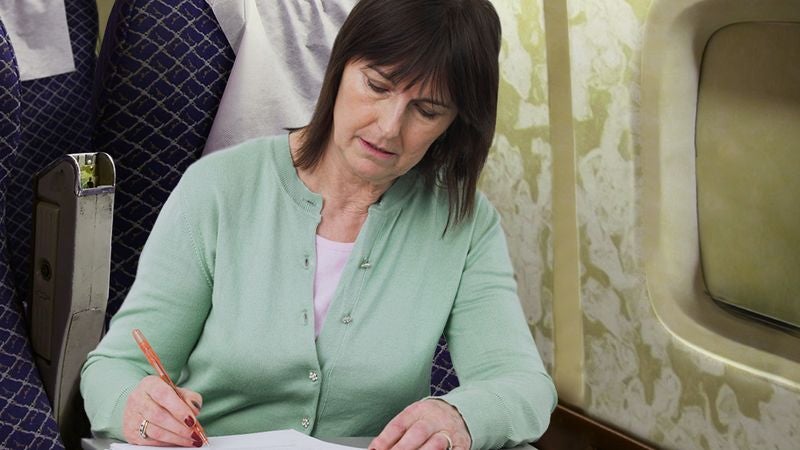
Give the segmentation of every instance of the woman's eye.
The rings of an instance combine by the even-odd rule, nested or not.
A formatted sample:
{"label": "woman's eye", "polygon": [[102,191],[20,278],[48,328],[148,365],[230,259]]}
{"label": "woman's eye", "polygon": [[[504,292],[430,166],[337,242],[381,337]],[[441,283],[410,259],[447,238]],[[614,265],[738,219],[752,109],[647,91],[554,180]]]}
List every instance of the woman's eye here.
{"label": "woman's eye", "polygon": [[389,91],[390,90],[380,85],[375,83],[371,80],[367,78],[367,83],[370,89],[375,92],[381,94],[385,93]]}
{"label": "woman's eye", "polygon": [[419,107],[417,109],[420,115],[427,119],[432,119],[438,116],[440,114],[439,113],[425,109],[426,108]]}

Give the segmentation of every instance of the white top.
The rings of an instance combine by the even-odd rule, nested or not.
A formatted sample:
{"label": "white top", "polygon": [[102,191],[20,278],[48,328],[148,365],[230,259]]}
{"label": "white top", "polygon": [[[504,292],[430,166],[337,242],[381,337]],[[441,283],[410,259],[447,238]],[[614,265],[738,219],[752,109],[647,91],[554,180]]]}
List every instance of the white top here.
{"label": "white top", "polygon": [[347,243],[332,241],[316,235],[316,248],[317,260],[314,287],[314,318],[315,336],[318,337],[337,287],[344,268],[355,244],[354,242]]}
{"label": "white top", "polygon": [[256,137],[284,134],[286,128],[302,127],[308,124],[321,87],[325,69],[336,34],[356,0],[323,0],[307,1],[285,0],[206,0],[211,6],[213,12],[236,55],[235,61],[204,149],[204,155]]}
{"label": "white top", "polygon": [[74,71],[75,67],[68,26],[64,0],[2,0],[0,4],[0,16],[14,51],[18,66],[21,82]]}

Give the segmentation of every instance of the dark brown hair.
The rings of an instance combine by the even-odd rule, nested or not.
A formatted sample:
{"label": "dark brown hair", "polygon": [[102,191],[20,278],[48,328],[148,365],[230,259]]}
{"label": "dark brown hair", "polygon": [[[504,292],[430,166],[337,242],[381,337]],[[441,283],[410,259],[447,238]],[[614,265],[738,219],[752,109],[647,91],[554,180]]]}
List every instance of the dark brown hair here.
{"label": "dark brown hair", "polygon": [[319,163],[332,132],[334,106],[345,66],[352,61],[363,60],[374,66],[390,68],[389,79],[396,84],[410,86],[419,83],[430,86],[437,97],[449,99],[458,109],[457,117],[445,132],[431,146],[416,168],[430,185],[438,184],[447,190],[449,197],[448,222],[458,223],[472,213],[479,176],[487,157],[495,129],[499,77],[498,61],[501,28],[496,11],[488,0],[361,0],[356,4],[337,35],[314,113],[304,132],[303,142],[298,151],[295,166],[304,169],[312,169]]}

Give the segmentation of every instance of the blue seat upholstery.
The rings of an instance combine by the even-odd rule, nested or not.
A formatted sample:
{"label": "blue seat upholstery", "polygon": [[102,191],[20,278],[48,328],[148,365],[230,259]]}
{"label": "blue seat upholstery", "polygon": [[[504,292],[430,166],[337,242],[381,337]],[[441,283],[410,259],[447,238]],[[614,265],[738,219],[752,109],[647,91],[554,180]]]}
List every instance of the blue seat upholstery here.
{"label": "blue seat upholstery", "polygon": [[[140,252],[163,204],[186,168],[200,157],[233,64],[235,56],[206,0],[117,0],[112,11],[100,55],[97,98],[98,120],[94,150],[106,152],[114,158],[117,175],[109,304],[107,310],[109,318],[118,310],[134,280]],[[437,348],[432,375],[431,393],[440,395],[459,385],[443,339]]]}
{"label": "blue seat upholstery", "polygon": [[107,152],[115,161],[117,179],[109,301],[107,312],[109,319],[119,308],[135,276],[139,254],[163,204],[187,167],[200,157],[233,64],[234,54],[205,0],[117,0],[112,10],[100,55],[97,97],[98,125],[95,135],[95,151]]}
{"label": "blue seat upholstery", "polygon": [[445,394],[459,386],[459,380],[452,364],[451,358],[447,346],[447,342],[443,336],[439,341],[433,357],[433,362],[431,374],[431,385],[430,394],[436,396]]}
{"label": "blue seat upholstery", "polygon": [[5,30],[0,23],[0,449],[63,449],[52,410],[33,360],[22,305],[9,261],[9,248],[7,236],[7,210],[9,181],[13,170],[12,163],[18,154],[21,130],[20,123],[21,110],[19,77],[15,57]]}

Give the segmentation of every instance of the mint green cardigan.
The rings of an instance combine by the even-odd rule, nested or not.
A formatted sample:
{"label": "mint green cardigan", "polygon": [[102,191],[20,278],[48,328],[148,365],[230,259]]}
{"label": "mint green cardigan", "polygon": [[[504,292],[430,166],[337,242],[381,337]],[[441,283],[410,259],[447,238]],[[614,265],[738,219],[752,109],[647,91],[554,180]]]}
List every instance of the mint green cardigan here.
{"label": "mint green cardigan", "polygon": [[432,358],[440,335],[444,332],[461,385],[441,398],[459,409],[473,438],[473,448],[495,448],[537,439],[545,430],[557,399],[553,384],[545,370],[522,312],[498,214],[483,195],[478,194],[474,216],[444,232],[448,209],[446,190],[426,188],[413,170],[399,179],[370,210],[347,264],[319,337],[315,341],[312,297],[315,257],[315,236],[323,200],[300,181],[291,160],[287,136],[252,141],[204,157],[189,168],[165,204],[141,254],[135,283],[97,349],[90,353],[82,371],[81,390],[95,435],[121,438],[122,413],[129,393],[143,377],[153,372],[131,336],[132,328],[141,328],[177,384],[201,393],[204,401],[199,419],[210,436],[291,428],[319,437],[377,435],[389,420],[409,404],[428,396]]}

